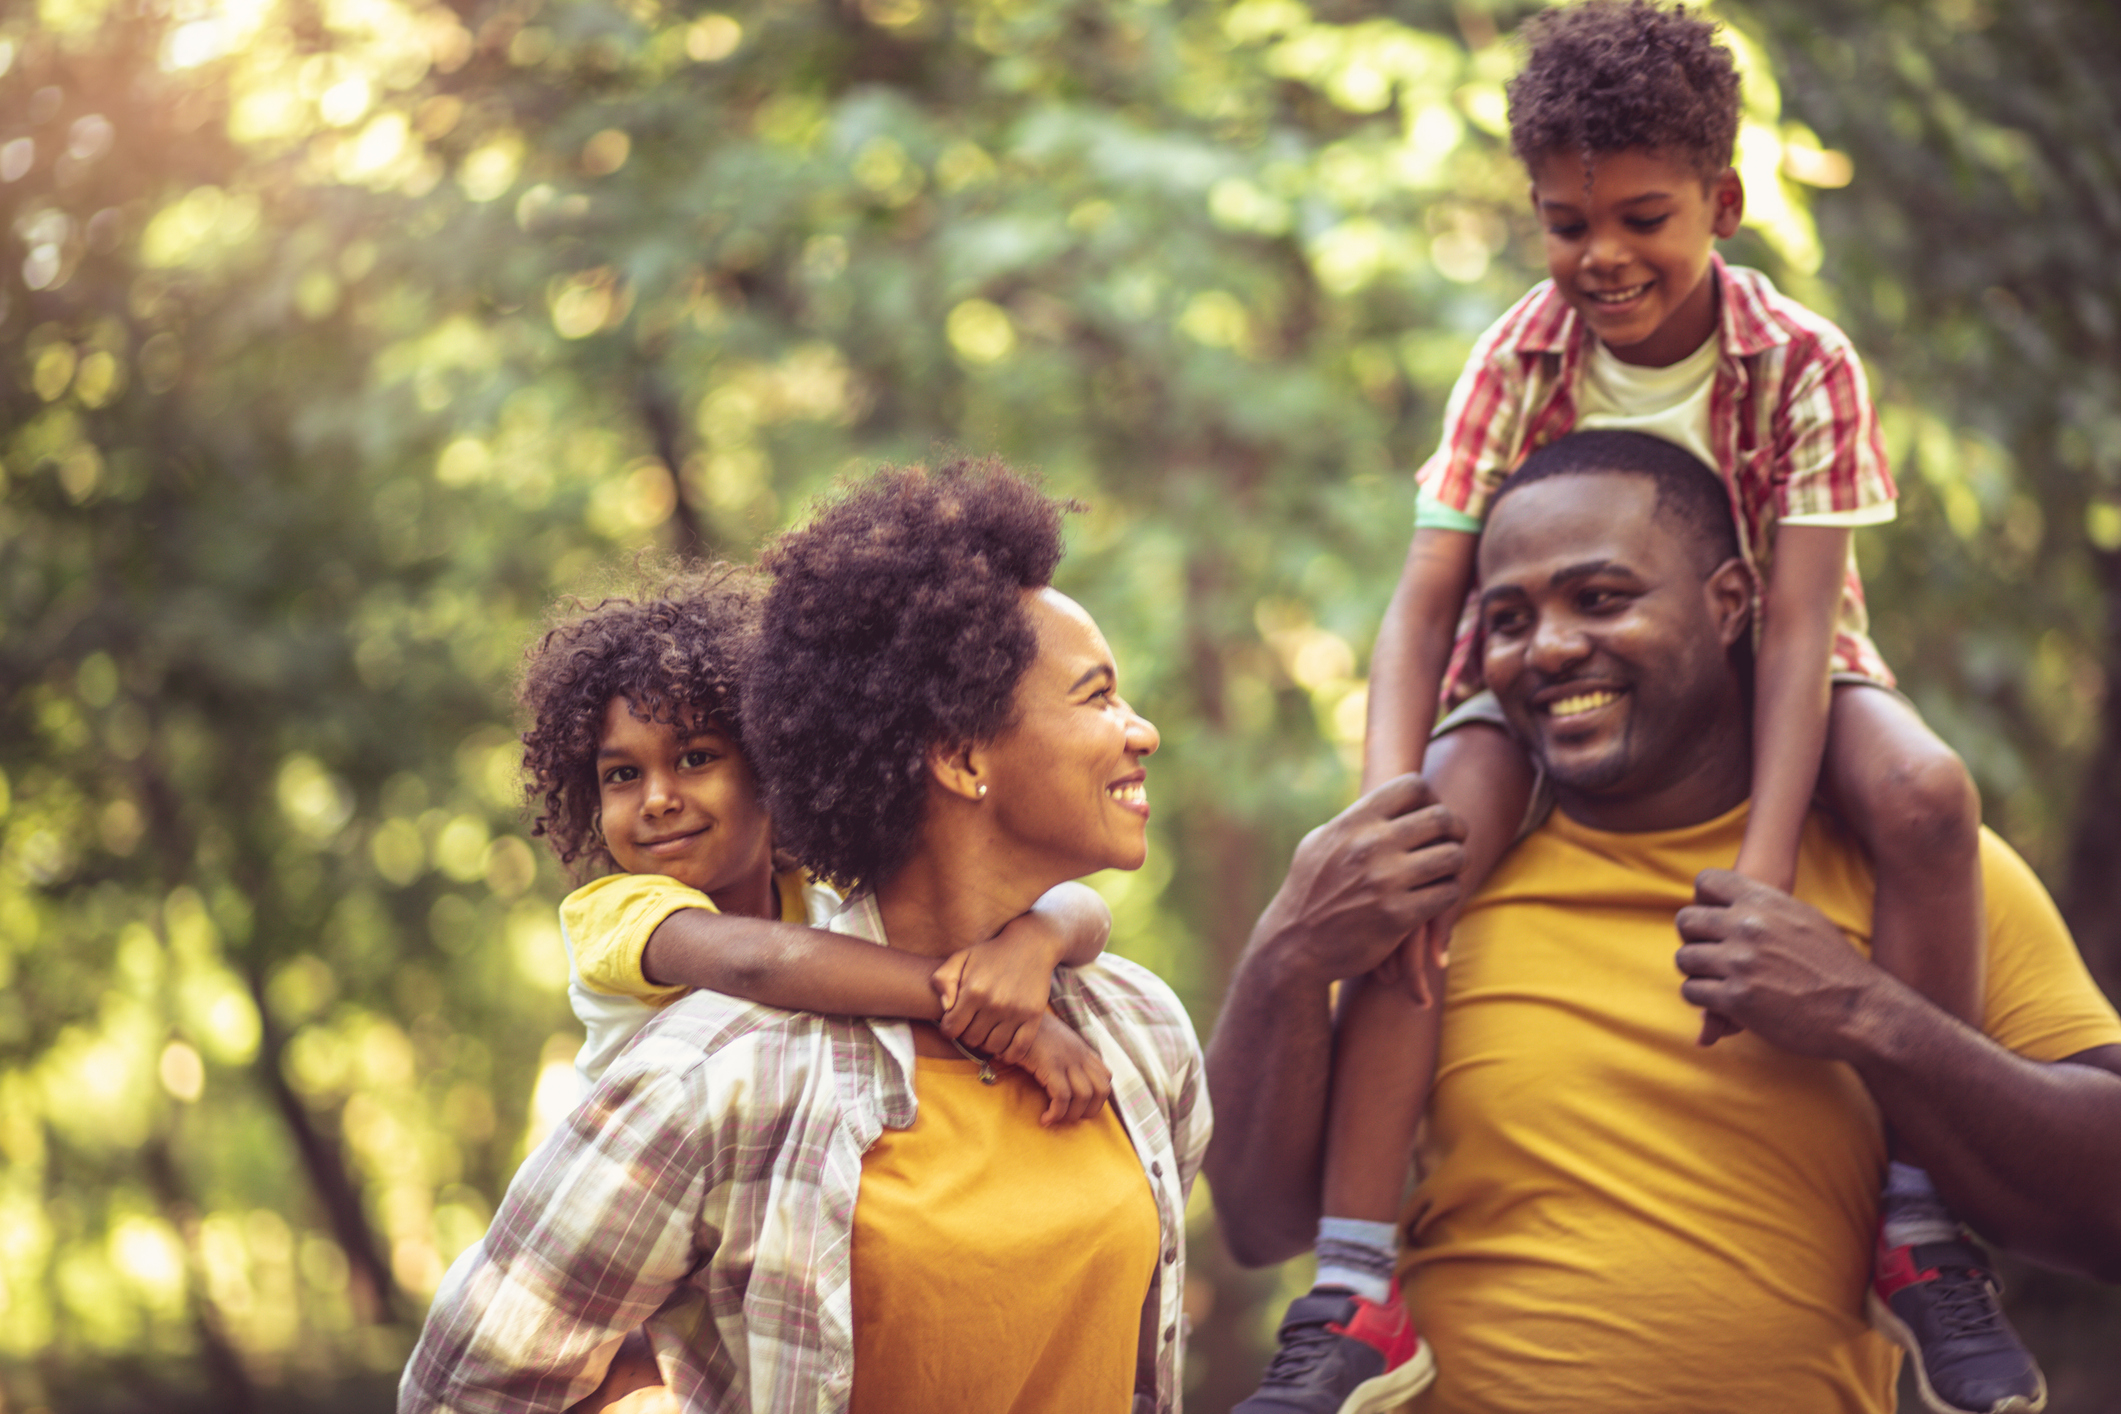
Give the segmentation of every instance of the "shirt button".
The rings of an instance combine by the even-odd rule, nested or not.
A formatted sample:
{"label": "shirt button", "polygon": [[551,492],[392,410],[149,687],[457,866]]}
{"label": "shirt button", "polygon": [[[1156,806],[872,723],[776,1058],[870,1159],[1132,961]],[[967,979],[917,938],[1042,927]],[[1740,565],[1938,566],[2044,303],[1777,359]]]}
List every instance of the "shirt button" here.
{"label": "shirt button", "polygon": [[1174,1264],[1176,1259],[1176,1253],[1175,1248],[1171,1249],[1167,1249],[1163,1256],[1163,1260],[1166,1265]]}
{"label": "shirt button", "polygon": [[1152,1162],[1151,1169],[1152,1176],[1159,1178],[1162,1176],[1162,1170],[1160,1162]]}
{"label": "shirt button", "polygon": [[1167,1344],[1175,1339],[1176,1329],[1176,1325],[1168,1326],[1164,1334],[1163,1339]]}

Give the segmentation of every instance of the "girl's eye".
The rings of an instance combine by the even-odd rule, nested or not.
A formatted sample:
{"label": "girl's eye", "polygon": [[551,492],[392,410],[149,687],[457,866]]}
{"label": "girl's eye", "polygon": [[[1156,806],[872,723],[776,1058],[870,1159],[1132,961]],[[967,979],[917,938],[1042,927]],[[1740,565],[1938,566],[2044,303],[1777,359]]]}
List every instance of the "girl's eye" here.
{"label": "girl's eye", "polygon": [[604,782],[608,785],[615,785],[627,783],[634,779],[638,774],[636,768],[629,766],[621,766],[613,768],[604,775]]}
{"label": "girl's eye", "polygon": [[680,762],[681,766],[691,769],[700,769],[716,758],[713,752],[703,749],[686,752]]}

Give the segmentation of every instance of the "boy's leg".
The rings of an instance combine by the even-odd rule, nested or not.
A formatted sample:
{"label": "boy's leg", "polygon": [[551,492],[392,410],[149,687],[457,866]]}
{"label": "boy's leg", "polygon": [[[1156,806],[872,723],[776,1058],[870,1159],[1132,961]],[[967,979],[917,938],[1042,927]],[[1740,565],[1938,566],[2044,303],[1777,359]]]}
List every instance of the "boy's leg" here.
{"label": "boy's leg", "polygon": [[1824,773],[1830,801],[1870,853],[1876,876],[1871,956],[1879,966],[1961,1020],[1981,1025],[1986,925],[1978,853],[1979,799],[1965,766],[1898,693],[1867,684],[1841,683],[1834,688]]}
{"label": "boy's leg", "polygon": [[[1876,877],[1871,956],[1880,967],[1970,1025],[1982,1024],[1986,931],[1978,842],[1979,797],[1962,763],[1899,694],[1865,683],[1841,683],[1834,690],[1824,773],[1829,799],[1871,854]],[[1923,1170],[1894,1153],[1881,1203],[1881,1224],[1871,1304],[1874,1323],[1910,1352],[1925,1403],[1942,1414],[2038,1410],[2045,1404],[2045,1381],[1997,1306],[1994,1278]]]}
{"label": "boy's leg", "polygon": [[[1342,983],[1322,1189],[1323,1212],[1329,1217],[1392,1224],[1404,1199],[1413,1140],[1433,1075],[1441,978],[1431,970],[1428,1008],[1416,1002],[1407,968],[1431,962],[1417,947],[1397,958],[1397,975],[1371,975]],[[1467,824],[1466,865],[1460,879],[1461,899],[1471,895],[1516,837],[1534,783],[1524,754],[1502,730],[1483,721],[1460,726],[1430,743],[1424,773],[1440,796]],[[1457,909],[1432,925],[1434,939],[1447,940]]]}
{"label": "boy's leg", "polygon": [[[1405,949],[1394,967],[1342,983],[1327,1129],[1317,1287],[1292,1305],[1281,1327],[1279,1347],[1258,1391],[1232,1414],[1336,1414],[1360,1387],[1363,1408],[1389,1408],[1425,1387],[1433,1363],[1391,1291],[1396,1223],[1405,1194],[1414,1139],[1434,1071],[1443,979],[1430,948]],[[1470,894],[1516,837],[1532,791],[1532,774],[1522,752],[1500,728],[1478,720],[1437,738],[1428,749],[1424,775],[1468,826],[1461,898]],[[1412,966],[1427,971],[1428,1004],[1415,999]],[[1457,910],[1431,925],[1433,938],[1446,939]]]}

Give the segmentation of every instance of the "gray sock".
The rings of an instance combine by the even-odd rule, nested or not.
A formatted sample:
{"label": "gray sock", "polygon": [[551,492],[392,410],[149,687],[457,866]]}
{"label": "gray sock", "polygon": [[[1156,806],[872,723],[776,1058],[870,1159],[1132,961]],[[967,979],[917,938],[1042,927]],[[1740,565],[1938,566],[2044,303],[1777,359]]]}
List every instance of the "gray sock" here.
{"label": "gray sock", "polygon": [[1881,1198],[1881,1212],[1884,1240],[1889,1247],[1956,1240],[1961,1232],[1959,1222],[1940,1198],[1925,1169],[1892,1161]]}
{"label": "gray sock", "polygon": [[1388,1300],[1396,1256],[1396,1225],[1392,1223],[1330,1217],[1321,1218],[1316,1249],[1318,1269],[1315,1285],[1341,1287],[1379,1304]]}

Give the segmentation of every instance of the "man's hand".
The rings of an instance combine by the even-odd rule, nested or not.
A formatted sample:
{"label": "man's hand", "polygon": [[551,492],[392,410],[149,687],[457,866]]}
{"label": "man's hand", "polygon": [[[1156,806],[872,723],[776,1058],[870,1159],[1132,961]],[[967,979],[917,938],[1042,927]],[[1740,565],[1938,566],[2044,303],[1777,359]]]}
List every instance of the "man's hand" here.
{"label": "man's hand", "polygon": [[1678,911],[1677,928],[1685,943],[1676,954],[1677,967],[1687,978],[1680,990],[1684,999],[1752,1030],[1776,1046],[1800,1055],[1846,1060],[1856,1054],[1857,1030],[1873,1012],[1878,989],[1899,985],[1859,954],[1844,934],[1818,910],[1784,892],[1731,871],[1711,869],[1697,876],[1695,904]]}
{"label": "man's hand", "polygon": [[1368,973],[1458,901],[1465,827],[1418,775],[1408,774],[1386,782],[1307,835],[1298,847],[1288,875],[1254,931],[1254,947],[1280,950],[1286,963],[1321,980],[1336,980]]}
{"label": "man's hand", "polygon": [[951,955],[937,969],[934,982],[946,1011],[938,1024],[945,1034],[1008,1064],[1021,1065],[1028,1055],[1046,1012],[1053,972],[1068,943],[1050,923],[1029,912],[1012,921],[993,938]]}
{"label": "man's hand", "polygon": [[1101,1056],[1070,1027],[1056,1019],[1038,1027],[1021,1067],[1048,1092],[1049,1104],[1039,1120],[1042,1126],[1094,1117],[1111,1093],[1111,1074]]}

